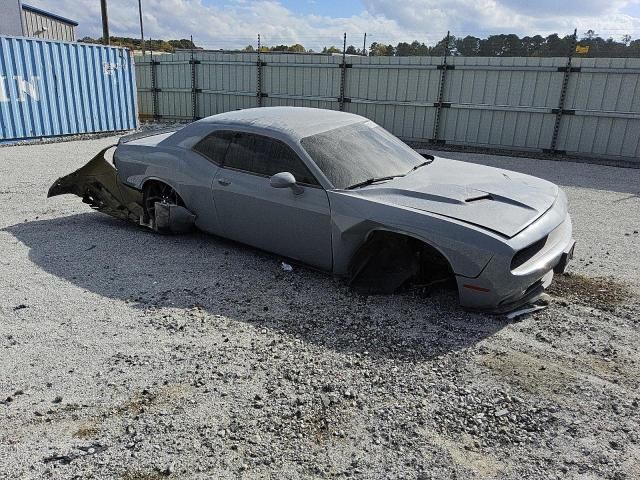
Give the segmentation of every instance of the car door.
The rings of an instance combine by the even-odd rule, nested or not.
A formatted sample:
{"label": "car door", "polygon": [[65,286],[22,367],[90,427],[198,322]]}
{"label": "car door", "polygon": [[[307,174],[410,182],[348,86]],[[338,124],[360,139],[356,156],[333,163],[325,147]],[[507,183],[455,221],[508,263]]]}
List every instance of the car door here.
{"label": "car door", "polygon": [[[330,213],[328,196],[295,152],[285,143],[270,137],[244,132],[235,132],[221,166],[216,175],[213,186],[214,201],[223,236],[327,270],[332,268]],[[302,189],[302,193],[296,193],[290,188],[273,188],[270,183],[270,176],[282,172],[291,172]]]}
{"label": "car door", "polygon": [[197,215],[196,225],[199,229],[216,234],[220,234],[222,229],[217,217],[211,189],[216,173],[221,165],[231,140],[233,132],[223,131],[216,131],[206,136],[192,147],[191,151],[182,154],[184,165],[181,170],[188,188],[182,188],[183,199],[190,210]]}

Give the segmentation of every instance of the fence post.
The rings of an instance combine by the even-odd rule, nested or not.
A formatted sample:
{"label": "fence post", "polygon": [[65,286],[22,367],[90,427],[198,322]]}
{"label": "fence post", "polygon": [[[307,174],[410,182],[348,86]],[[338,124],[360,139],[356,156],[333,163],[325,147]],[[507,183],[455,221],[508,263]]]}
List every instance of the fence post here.
{"label": "fence post", "polygon": [[199,89],[197,87],[196,64],[200,64],[200,60],[195,60],[194,55],[193,42],[193,38],[191,35],[191,49],[190,56],[191,78],[192,107],[192,120],[194,121],[198,119],[197,112],[198,112],[197,103],[197,94]]}
{"label": "fence post", "polygon": [[153,108],[153,116],[155,120],[160,118],[158,106],[158,93],[159,89],[157,87],[157,71],[156,66],[157,64],[153,56],[152,43],[150,38],[150,55],[151,77],[152,92]]}
{"label": "fence post", "polygon": [[543,149],[543,152],[548,153],[566,153],[556,149],[560,126],[563,114],[573,114],[574,110],[567,110],[564,108],[568,83],[571,72],[580,71],[580,68],[572,67],[572,59],[576,48],[577,38],[577,29],[574,29],[573,39],[572,40],[570,49],[568,53],[567,63],[565,67],[558,67],[558,71],[562,71],[564,72],[559,101],[558,108],[551,111],[556,114],[553,132],[550,147],[549,149]]}
{"label": "fence post", "polygon": [[257,39],[257,89],[256,93],[257,99],[257,106],[262,108],[263,104],[262,100],[263,96],[267,96],[262,92],[262,69],[263,63],[261,59],[261,38],[259,33]]}
{"label": "fence post", "polygon": [[438,93],[438,99],[434,106],[436,108],[433,132],[431,143],[439,144],[443,144],[444,140],[439,139],[442,108],[450,106],[451,105],[443,103],[444,97],[444,90],[446,79],[446,74],[447,70],[454,67],[448,65],[447,60],[449,52],[450,33],[448,30],[445,42],[445,50],[442,64],[437,67],[440,71],[440,79]]}
{"label": "fence post", "polygon": [[350,99],[345,98],[346,69],[352,65],[346,65],[346,33],[345,31],[343,38],[342,62],[339,66],[341,70],[340,83],[339,111],[344,111],[344,104],[350,101]]}

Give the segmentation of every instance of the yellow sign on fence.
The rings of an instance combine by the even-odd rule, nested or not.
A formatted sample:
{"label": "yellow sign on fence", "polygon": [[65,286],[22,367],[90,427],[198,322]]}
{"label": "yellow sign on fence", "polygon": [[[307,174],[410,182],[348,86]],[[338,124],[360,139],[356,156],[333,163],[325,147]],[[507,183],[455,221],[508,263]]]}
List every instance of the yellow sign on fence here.
{"label": "yellow sign on fence", "polygon": [[576,53],[581,54],[587,54],[589,50],[589,46],[577,45],[576,46],[576,50],[575,48]]}

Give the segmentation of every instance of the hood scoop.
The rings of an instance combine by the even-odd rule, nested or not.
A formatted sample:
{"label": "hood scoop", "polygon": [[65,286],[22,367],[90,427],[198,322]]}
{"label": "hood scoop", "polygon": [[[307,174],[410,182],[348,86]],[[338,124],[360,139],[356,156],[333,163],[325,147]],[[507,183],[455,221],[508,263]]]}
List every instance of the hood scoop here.
{"label": "hood scoop", "polygon": [[431,165],[412,174],[392,180],[383,184],[370,186],[353,193],[358,195],[372,198],[390,204],[419,210],[473,224],[511,238],[534,221],[552,205],[557,195],[557,187],[549,182],[513,172],[507,177],[498,169],[450,160],[438,162],[438,158]]}
{"label": "hood scoop", "polygon": [[476,202],[484,200],[494,200],[492,196],[489,194],[483,194],[485,195],[481,195],[465,199],[465,202],[468,203]]}

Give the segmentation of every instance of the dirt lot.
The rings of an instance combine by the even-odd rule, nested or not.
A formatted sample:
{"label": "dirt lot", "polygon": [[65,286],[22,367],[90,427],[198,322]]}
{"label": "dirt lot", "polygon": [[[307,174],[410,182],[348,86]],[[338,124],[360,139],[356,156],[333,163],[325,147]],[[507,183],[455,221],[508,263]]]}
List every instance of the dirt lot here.
{"label": "dirt lot", "polygon": [[296,265],[293,272],[283,272],[278,258],[200,233],[181,237],[159,236],[92,211],[75,197],[44,198],[48,186],[59,176],[80,166],[115,138],[0,149],[0,478],[89,478],[134,480],[170,478],[384,478],[431,479],[522,478],[640,479],[640,253],[640,170],[517,158],[454,154],[449,156],[533,173],[561,184],[569,196],[578,246],[570,274],[555,281],[550,308],[517,321],[460,311],[452,291],[368,297],[354,294],[341,282]]}

